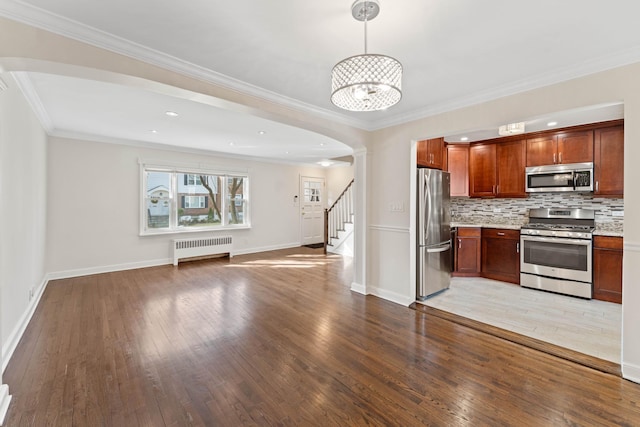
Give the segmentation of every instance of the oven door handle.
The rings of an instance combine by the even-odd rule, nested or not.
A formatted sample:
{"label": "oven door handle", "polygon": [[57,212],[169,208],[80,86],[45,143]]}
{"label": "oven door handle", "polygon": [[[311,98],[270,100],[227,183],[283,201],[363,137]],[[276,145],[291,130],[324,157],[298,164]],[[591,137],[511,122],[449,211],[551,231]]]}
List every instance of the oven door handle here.
{"label": "oven door handle", "polygon": [[527,236],[521,236],[522,242],[529,241],[541,242],[558,243],[563,243],[584,246],[588,246],[592,244],[592,240],[590,239],[587,240],[583,239],[574,239],[554,237],[549,237]]}

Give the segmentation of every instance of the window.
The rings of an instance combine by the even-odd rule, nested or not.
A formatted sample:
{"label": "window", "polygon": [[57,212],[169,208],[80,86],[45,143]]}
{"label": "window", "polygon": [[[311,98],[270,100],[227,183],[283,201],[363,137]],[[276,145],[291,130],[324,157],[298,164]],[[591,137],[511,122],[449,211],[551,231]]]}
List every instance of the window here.
{"label": "window", "polygon": [[167,170],[143,166],[142,171],[143,196],[141,218],[141,234],[171,233],[189,231],[197,231],[230,227],[249,227],[247,211],[248,176],[243,174],[207,173],[195,173],[187,171]]}

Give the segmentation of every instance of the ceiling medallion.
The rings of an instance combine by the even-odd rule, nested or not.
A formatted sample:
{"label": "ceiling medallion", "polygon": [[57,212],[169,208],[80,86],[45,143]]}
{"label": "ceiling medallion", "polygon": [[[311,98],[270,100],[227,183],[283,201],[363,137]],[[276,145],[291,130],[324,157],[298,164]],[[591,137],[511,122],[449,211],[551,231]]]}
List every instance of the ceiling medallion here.
{"label": "ceiling medallion", "polygon": [[374,111],[387,109],[399,102],[402,96],[401,83],[403,69],[401,63],[392,57],[376,54],[367,54],[367,21],[374,19],[378,14],[380,9],[378,0],[356,0],[352,6],[352,15],[356,20],[364,22],[364,54],[346,58],[335,65],[332,71],[332,89],[331,100],[333,104],[343,109],[351,111]]}

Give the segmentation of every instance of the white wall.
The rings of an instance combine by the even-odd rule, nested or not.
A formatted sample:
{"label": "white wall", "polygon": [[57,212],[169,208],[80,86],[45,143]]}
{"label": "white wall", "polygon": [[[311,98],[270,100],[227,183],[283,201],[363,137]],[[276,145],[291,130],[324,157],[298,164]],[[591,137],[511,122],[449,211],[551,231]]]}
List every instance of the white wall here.
{"label": "white wall", "polygon": [[6,356],[15,346],[35,305],[36,295],[30,298],[30,291],[36,293],[41,290],[44,278],[47,198],[46,185],[46,135],[21,93],[12,77],[5,73],[0,76],[8,86],[6,90],[0,92],[0,273],[0,313],[3,368],[7,364]]}
{"label": "white wall", "polygon": [[354,177],[354,165],[341,165],[326,169],[326,184],[327,194],[326,198],[327,202],[327,207],[330,207],[341,194],[349,183]]}
{"label": "white wall", "polygon": [[[640,303],[640,222],[631,219],[640,218],[640,191],[635,183],[640,182],[640,170],[635,163],[640,154],[640,63],[604,72],[427,118],[374,132],[370,151],[372,166],[368,174],[369,188],[368,194],[370,223],[367,280],[367,287],[379,295],[392,295],[397,303],[415,298],[414,278],[415,264],[411,252],[415,238],[415,227],[411,219],[413,208],[401,213],[390,212],[388,206],[390,202],[404,201],[406,205],[412,203],[412,179],[415,169],[415,140],[457,133],[475,129],[497,128],[500,124],[516,122],[549,113],[605,103],[624,101],[625,108],[625,197],[624,201],[625,221],[624,249],[622,370],[625,377],[640,383],[640,312],[636,308]],[[397,235],[398,230],[408,228],[409,232],[400,240]]]}
{"label": "white wall", "polygon": [[[318,167],[304,167],[273,163],[250,161],[205,155],[53,137],[49,141],[47,182],[48,206],[47,272],[54,277],[70,276],[94,272],[161,264],[169,262],[171,239],[211,234],[230,234],[234,236],[234,249],[236,253],[247,253],[300,245],[299,207],[293,204],[293,196],[299,194],[299,175],[325,177],[325,169]],[[182,234],[139,236],[140,159],[144,161],[198,165],[233,170],[248,171],[250,181],[249,194],[251,229]]]}

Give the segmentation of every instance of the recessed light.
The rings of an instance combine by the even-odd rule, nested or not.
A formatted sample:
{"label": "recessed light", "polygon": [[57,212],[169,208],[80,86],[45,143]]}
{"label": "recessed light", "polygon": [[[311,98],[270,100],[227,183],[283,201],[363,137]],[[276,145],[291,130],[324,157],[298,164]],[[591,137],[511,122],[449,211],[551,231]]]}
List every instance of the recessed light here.
{"label": "recessed light", "polygon": [[289,151],[285,151],[285,154],[289,154]]}
{"label": "recessed light", "polygon": [[460,141],[468,141],[469,139],[469,138],[465,136],[466,137],[462,137],[461,136]]}
{"label": "recessed light", "polygon": [[168,116],[173,117],[177,117],[179,114],[177,112],[171,111],[167,111],[164,113]]}
{"label": "recessed light", "polygon": [[150,132],[155,134],[159,132],[158,131],[154,129],[153,129],[148,132]]}
{"label": "recessed light", "polygon": [[261,135],[265,135],[266,133],[266,131],[262,130],[257,132],[259,133],[257,134]]}
{"label": "recessed light", "polygon": [[318,162],[318,164],[324,167],[328,167],[333,163],[327,160],[323,160],[323,161]]}
{"label": "recessed light", "polygon": [[559,123],[555,121],[551,121],[547,123],[547,126],[552,127],[550,126],[554,126],[558,124]]}
{"label": "recessed light", "polygon": [[321,143],[318,145],[322,146],[325,146],[325,143]]}

